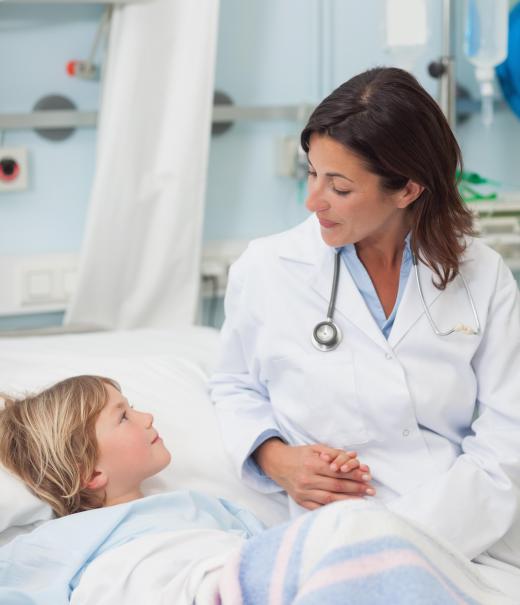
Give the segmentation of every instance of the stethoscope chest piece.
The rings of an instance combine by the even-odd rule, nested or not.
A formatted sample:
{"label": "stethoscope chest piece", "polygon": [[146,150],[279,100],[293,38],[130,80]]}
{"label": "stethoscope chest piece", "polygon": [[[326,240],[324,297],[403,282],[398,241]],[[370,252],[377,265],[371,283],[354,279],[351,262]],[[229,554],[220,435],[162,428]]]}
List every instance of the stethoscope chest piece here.
{"label": "stethoscope chest piece", "polygon": [[342,338],[341,332],[338,326],[331,320],[328,319],[317,324],[314,328],[312,334],[312,343],[320,351],[325,352],[334,350],[339,344]]}
{"label": "stethoscope chest piece", "polygon": [[338,285],[340,266],[340,251],[336,251],[335,255],[333,280],[332,289],[326,320],[319,322],[314,328],[312,332],[312,343],[317,349],[323,352],[333,351],[338,346],[342,339],[342,335],[340,330],[333,320],[334,311]]}

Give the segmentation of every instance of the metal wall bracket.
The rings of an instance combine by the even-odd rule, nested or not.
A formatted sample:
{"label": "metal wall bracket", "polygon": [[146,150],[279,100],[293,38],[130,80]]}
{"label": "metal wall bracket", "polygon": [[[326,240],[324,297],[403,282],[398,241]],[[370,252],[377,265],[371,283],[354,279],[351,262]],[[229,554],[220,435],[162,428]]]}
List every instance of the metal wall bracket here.
{"label": "metal wall bracket", "polygon": [[[28,113],[8,113],[0,114],[0,130],[22,130],[29,129],[95,127],[97,123],[98,111],[61,111],[47,110]],[[224,106],[214,105],[212,122],[217,123],[235,121],[258,121],[283,120],[305,122],[314,108],[313,104],[303,104],[297,105],[263,106]]]}

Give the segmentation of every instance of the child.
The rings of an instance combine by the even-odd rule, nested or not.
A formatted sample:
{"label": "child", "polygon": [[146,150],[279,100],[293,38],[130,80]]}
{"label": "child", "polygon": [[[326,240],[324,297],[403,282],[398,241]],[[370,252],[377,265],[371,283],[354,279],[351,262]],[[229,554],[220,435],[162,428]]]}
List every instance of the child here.
{"label": "child", "polygon": [[133,409],[114,380],[93,376],[77,376],[63,381],[36,395],[19,400],[5,398],[5,409],[0,412],[0,462],[23,479],[38,496],[50,504],[58,517],[0,548],[0,604],[61,605],[168,603],[175,605],[218,603],[223,605],[293,603],[301,596],[308,603],[392,603],[396,605],[414,602],[473,603],[476,596],[481,603],[499,605],[512,603],[485,585],[467,561],[378,505],[362,501],[336,503],[267,531],[253,515],[223,500],[184,490],[143,498],[141,483],[167,466],[171,456],[153,425],[153,416]]}
{"label": "child", "polygon": [[63,381],[37,395],[18,401],[6,399],[5,409],[0,413],[0,461],[9,469],[21,477],[36,495],[50,504],[57,516],[61,516],[100,507],[131,501],[142,497],[141,484],[143,480],[156,474],[170,463],[170,455],[154,427],[152,415],[134,410],[122,393],[118,384],[111,379],[92,376],[78,376]]}
{"label": "child", "polygon": [[[45,524],[28,534],[20,536],[0,550],[0,603],[14,603],[23,595],[23,603],[54,604],[67,603],[86,568],[107,551],[142,537],[174,533],[177,537],[188,532],[192,546],[196,537],[203,546],[203,555],[211,558],[238,547],[244,539],[262,530],[263,526],[253,515],[223,500],[184,490],[143,498],[141,483],[167,466],[171,456],[153,424],[153,415],[135,410],[129,403],[114,380],[96,376],[76,376],[62,381],[38,394],[17,400],[4,397],[5,407],[0,412],[0,463],[19,476],[38,497],[50,504],[58,519]],[[169,559],[169,573],[172,578],[182,573],[189,561],[178,549]],[[179,590],[174,581],[171,591]]]}

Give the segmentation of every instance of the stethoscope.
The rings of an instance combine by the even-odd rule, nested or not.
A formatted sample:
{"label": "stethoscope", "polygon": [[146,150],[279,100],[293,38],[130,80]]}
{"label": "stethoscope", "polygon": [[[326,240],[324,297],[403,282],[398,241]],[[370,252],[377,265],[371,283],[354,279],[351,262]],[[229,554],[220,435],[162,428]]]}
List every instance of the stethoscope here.
{"label": "stethoscope", "polygon": [[[340,343],[342,339],[342,334],[337,324],[333,321],[333,317],[339,279],[341,256],[341,250],[335,253],[334,270],[332,288],[327,314],[326,320],[319,322],[314,328],[312,334],[312,343],[319,350],[325,352],[334,350]],[[468,297],[472,310],[476,328],[460,323],[450,330],[444,331],[439,330],[432,317],[425,301],[419,274],[418,265],[416,255],[412,253],[412,259],[417,285],[424,310],[434,333],[438,336],[447,336],[455,332],[457,332],[468,335],[478,335],[481,329],[477,311],[468,284],[461,273],[458,274],[462,281]]]}

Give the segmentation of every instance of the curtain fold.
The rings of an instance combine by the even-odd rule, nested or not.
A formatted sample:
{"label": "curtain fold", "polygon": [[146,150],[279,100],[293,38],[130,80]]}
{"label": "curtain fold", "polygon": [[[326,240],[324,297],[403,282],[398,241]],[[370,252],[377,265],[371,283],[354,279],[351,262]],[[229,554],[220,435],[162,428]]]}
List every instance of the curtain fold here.
{"label": "curtain fold", "polygon": [[211,122],[218,19],[218,0],[154,0],[141,4],[121,6],[114,9],[110,32],[98,125],[97,162],[80,261],[77,287],[65,318],[67,324],[94,324],[109,329],[148,327],[166,327],[195,322],[200,281],[200,260],[207,167]]}

